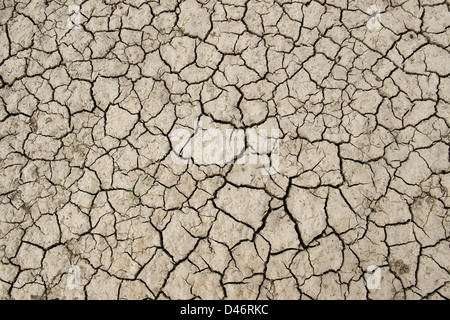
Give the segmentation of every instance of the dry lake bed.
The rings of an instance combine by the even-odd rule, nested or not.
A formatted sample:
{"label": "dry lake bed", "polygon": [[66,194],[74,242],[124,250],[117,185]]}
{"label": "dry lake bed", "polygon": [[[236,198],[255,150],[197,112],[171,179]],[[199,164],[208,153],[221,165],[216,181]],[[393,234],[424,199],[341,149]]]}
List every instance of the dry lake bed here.
{"label": "dry lake bed", "polygon": [[32,0],[4,0],[0,2],[0,299],[366,299],[450,299],[450,173],[449,150],[450,101],[450,2],[443,0],[298,0],[196,0],[176,1],[114,0],[56,1]]}

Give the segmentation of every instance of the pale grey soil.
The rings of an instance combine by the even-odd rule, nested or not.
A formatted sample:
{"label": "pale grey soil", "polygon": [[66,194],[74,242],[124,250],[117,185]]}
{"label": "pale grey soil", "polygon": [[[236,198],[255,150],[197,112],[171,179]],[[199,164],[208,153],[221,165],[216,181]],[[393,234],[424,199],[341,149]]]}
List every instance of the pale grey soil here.
{"label": "pale grey soil", "polygon": [[[88,0],[84,1],[2,0],[0,4],[0,299],[19,299],[434,299],[450,298],[449,135],[450,111],[450,2],[443,0],[298,1],[212,0],[161,1],[125,0]],[[227,152],[217,158],[217,145]]]}

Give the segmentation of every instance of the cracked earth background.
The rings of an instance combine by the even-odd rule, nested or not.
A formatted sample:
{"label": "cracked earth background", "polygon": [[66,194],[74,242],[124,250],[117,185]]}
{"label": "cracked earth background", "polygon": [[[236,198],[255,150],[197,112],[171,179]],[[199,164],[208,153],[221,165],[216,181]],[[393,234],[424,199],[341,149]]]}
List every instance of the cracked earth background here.
{"label": "cracked earth background", "polygon": [[[449,3],[443,0],[350,1],[345,0],[315,1],[193,0],[181,1],[106,0],[68,1],[2,1],[0,5],[0,298],[5,299],[386,299],[450,298],[449,140],[450,104]],[[209,164],[176,162],[171,155],[174,145],[170,134],[181,128],[193,133],[198,120],[206,127],[225,129],[280,130],[278,153],[260,154],[267,159],[280,156],[276,174],[264,175],[261,166],[248,163]],[[381,276],[379,289],[368,290],[370,266],[377,266]],[[68,288],[69,266],[79,267],[80,287]],[[374,13],[367,10],[375,4],[379,10],[379,28],[368,28]],[[246,140],[245,155],[256,151]]]}

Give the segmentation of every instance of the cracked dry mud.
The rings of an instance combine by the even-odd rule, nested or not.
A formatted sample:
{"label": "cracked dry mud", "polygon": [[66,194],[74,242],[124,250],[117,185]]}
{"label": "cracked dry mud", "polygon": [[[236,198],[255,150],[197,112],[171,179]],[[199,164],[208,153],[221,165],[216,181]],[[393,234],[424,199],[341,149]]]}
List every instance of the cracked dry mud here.
{"label": "cracked dry mud", "polygon": [[[158,1],[130,0],[88,0],[82,1],[2,0],[0,6],[0,299],[439,299],[450,298],[449,135],[450,113],[450,6],[446,0],[296,1],[214,0]],[[182,130],[196,136],[198,120],[205,127],[230,132],[278,130],[277,152],[259,152],[247,135],[244,148],[222,163],[203,163],[181,150],[188,162],[177,161],[172,133]],[[254,153],[263,163],[228,161]],[[279,160],[271,175],[264,172],[277,156]],[[369,287],[372,280],[378,281],[378,287]]]}

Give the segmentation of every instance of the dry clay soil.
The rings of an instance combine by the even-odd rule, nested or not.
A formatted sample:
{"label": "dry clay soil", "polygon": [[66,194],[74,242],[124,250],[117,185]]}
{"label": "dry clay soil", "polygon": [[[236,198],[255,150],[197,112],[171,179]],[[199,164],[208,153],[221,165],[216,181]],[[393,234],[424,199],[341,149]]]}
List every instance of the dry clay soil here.
{"label": "dry clay soil", "polygon": [[[449,129],[450,119],[450,20],[448,0],[324,0],[320,1],[190,0],[183,1],[105,0],[66,1],[62,0],[2,0],[0,4],[0,299],[450,299],[450,197]],[[242,144],[224,155],[226,161],[209,162],[197,156],[221,140],[193,139],[209,128],[224,134],[225,145]],[[181,147],[175,133],[185,132],[189,141]],[[256,137],[266,144],[260,149]]]}

